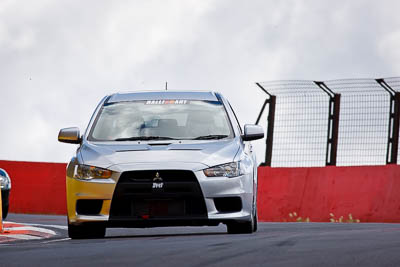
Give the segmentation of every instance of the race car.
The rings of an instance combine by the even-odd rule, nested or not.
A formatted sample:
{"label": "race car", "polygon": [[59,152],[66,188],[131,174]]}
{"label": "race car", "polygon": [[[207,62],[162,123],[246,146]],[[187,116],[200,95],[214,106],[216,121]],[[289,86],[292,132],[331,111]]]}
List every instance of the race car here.
{"label": "race car", "polygon": [[250,141],[265,137],[262,126],[246,124],[242,129],[230,104],[219,92],[192,92],[152,91],[147,92],[117,93],[104,97],[95,110],[84,134],[76,127],[60,129],[58,141],[79,145],[76,154],[68,164],[66,172],[68,227],[69,236],[74,239],[83,238],[103,238],[108,227],[214,226],[221,223],[226,224],[228,233],[251,233],[257,231],[257,165]]}

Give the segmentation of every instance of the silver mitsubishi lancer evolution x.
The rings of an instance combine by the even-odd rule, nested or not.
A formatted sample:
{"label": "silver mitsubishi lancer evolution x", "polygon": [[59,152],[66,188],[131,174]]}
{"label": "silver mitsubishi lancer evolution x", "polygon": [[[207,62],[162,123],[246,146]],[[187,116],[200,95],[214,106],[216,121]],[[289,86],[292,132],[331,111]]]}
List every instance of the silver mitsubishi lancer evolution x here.
{"label": "silver mitsubishi lancer evolution x", "polygon": [[251,233],[257,230],[257,164],[249,141],[264,138],[263,128],[256,125],[245,125],[243,131],[230,104],[221,94],[213,92],[152,92],[119,93],[104,97],[94,112],[85,133],[81,136],[78,127],[61,129],[58,136],[60,142],[79,144],[76,154],[68,164],[66,176],[68,220],[68,233],[71,238],[100,238],[105,236],[106,227],[149,227],[172,226],[194,226],[226,224],[228,233]]}

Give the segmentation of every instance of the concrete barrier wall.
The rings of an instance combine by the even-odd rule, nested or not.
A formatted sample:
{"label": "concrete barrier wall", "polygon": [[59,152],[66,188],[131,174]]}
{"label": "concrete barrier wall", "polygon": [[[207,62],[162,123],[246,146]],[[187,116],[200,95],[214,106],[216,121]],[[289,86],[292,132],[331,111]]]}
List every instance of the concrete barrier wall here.
{"label": "concrete barrier wall", "polygon": [[288,214],[295,212],[303,218],[309,217],[311,221],[320,222],[329,221],[331,212],[337,218],[344,215],[344,219],[348,219],[348,215],[352,214],[354,219],[358,219],[362,222],[400,222],[400,165],[387,165],[385,166],[339,167],[307,168],[281,168],[259,167],[259,193],[258,197],[259,217],[261,221],[294,221]]}
{"label": "concrete barrier wall", "polygon": [[[351,213],[355,219],[359,219],[363,222],[400,222],[400,166],[396,165],[384,166],[301,168],[281,168],[259,167],[258,204],[258,212],[260,221],[295,221],[288,214],[295,212],[303,218],[309,217],[310,220],[316,222],[329,221],[331,212],[338,218],[342,216],[346,217]],[[12,189],[10,197],[10,212],[21,213],[54,214],[66,214],[65,179],[65,172],[66,164],[58,163],[0,161],[0,168],[4,168],[10,174],[12,181]]]}
{"label": "concrete barrier wall", "polygon": [[66,185],[65,180],[66,168],[66,164],[62,163],[21,162],[17,161],[4,161],[0,160],[0,168],[4,168],[11,177],[12,185],[10,196],[10,208],[9,212],[35,214],[66,214]]}

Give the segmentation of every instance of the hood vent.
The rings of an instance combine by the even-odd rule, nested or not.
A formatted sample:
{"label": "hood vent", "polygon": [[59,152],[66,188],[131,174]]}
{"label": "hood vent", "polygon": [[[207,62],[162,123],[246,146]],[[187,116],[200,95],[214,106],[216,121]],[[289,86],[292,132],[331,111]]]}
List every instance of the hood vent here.
{"label": "hood vent", "polygon": [[168,148],[168,150],[177,150],[192,151],[199,151],[203,149],[199,148],[195,148],[181,147],[180,147],[175,147],[171,148]]}
{"label": "hood vent", "polygon": [[167,146],[171,144],[172,143],[148,143],[148,145],[153,146]]}
{"label": "hood vent", "polygon": [[146,151],[150,149],[148,148],[144,148],[146,149],[133,149],[121,150],[117,150],[114,152],[129,152],[142,151]]}

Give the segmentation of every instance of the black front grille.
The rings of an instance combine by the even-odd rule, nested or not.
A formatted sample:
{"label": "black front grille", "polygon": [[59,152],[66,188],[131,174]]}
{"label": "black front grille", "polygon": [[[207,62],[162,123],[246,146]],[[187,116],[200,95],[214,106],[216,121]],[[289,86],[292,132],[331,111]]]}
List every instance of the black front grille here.
{"label": "black front grille", "polygon": [[174,218],[192,218],[207,217],[207,213],[202,192],[200,186],[194,173],[190,171],[174,170],[161,170],[155,171],[130,171],[122,173],[115,190],[111,205],[110,220],[126,219],[131,220],[165,219]]}

